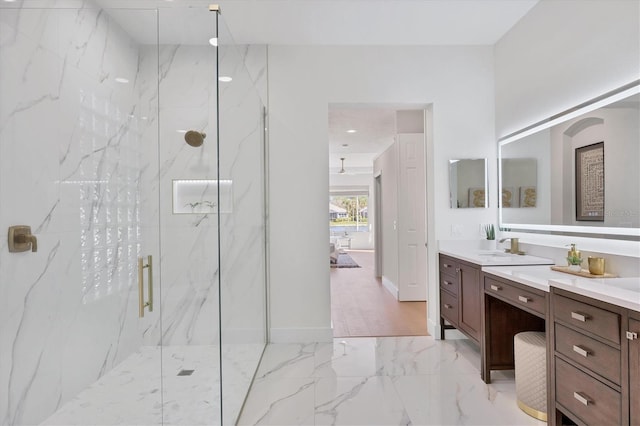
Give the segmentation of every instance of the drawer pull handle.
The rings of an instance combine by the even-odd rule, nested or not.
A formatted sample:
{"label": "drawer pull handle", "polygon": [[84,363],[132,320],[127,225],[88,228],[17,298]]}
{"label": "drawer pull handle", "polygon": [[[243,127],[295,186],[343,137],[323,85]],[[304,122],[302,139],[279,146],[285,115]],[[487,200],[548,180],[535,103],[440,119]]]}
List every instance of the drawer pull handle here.
{"label": "drawer pull handle", "polygon": [[448,304],[444,304],[444,307],[447,309],[452,309],[452,305]]}
{"label": "drawer pull handle", "polygon": [[519,301],[524,303],[528,303],[531,299],[527,298],[529,297],[522,296],[518,296]]}
{"label": "drawer pull handle", "polygon": [[579,392],[574,392],[574,398],[586,406],[591,402],[588,398],[584,396]]}
{"label": "drawer pull handle", "polygon": [[443,266],[445,268],[451,268],[452,266],[452,265],[444,263]]}
{"label": "drawer pull handle", "polygon": [[586,315],[574,312],[571,312],[571,318],[582,322],[586,322],[587,318],[588,319],[590,318]]}
{"label": "drawer pull handle", "polygon": [[451,282],[444,280],[444,284],[447,285],[452,285],[452,282]]}
{"label": "drawer pull handle", "polygon": [[496,285],[492,285],[490,286],[491,290],[496,291],[500,291],[501,289],[502,288]]}
{"label": "drawer pull handle", "polygon": [[573,345],[573,351],[584,357],[586,357],[588,356],[590,352],[589,351],[584,349],[579,346],[575,345]]}

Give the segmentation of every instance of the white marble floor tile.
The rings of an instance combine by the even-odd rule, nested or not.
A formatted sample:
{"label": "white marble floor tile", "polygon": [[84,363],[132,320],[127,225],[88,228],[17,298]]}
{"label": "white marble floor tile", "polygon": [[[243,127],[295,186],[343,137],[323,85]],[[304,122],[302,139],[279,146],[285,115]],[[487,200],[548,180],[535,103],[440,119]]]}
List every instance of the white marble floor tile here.
{"label": "white marble floor tile", "polygon": [[[46,425],[220,425],[220,356],[218,346],[189,346],[143,347],[63,406],[42,424]],[[253,372],[251,365],[255,366],[262,350],[258,345],[229,345],[225,348],[224,377],[230,383],[225,388],[225,408],[238,412],[246,394],[246,386],[241,384],[250,382]],[[177,375],[183,370],[194,370],[191,375]],[[235,419],[236,414],[229,414],[230,418]]]}
{"label": "white marble floor tile", "polygon": [[480,379],[480,356],[478,347],[464,340],[437,341],[431,337],[415,337],[363,338],[335,339],[333,343],[310,345],[271,345],[266,348],[265,364],[258,369],[263,373],[254,383],[247,400],[239,424],[360,425],[381,426],[394,425],[540,425],[541,423],[522,412],[516,405],[513,371],[492,372],[493,384],[487,385]]}
{"label": "white marble floor tile", "polygon": [[315,425],[405,425],[412,424],[389,376],[371,376],[370,377],[330,378],[317,379],[315,392],[316,396],[315,404]]}
{"label": "white marble floor tile", "polygon": [[379,375],[379,371],[382,367],[376,355],[376,344],[377,342],[375,338],[350,338],[346,339],[334,339],[334,343],[318,344],[314,356],[314,365],[313,377],[361,377],[365,376]]}
{"label": "white marble floor tile", "polygon": [[315,377],[345,377],[379,375],[394,376],[412,374],[431,374],[446,371],[458,373],[470,373],[479,372],[479,353],[462,340],[438,341],[428,336],[410,337],[364,338],[335,339],[333,344],[318,345],[315,355]]}
{"label": "white marble floor tile", "polygon": [[255,380],[246,401],[245,405],[237,425],[314,425],[314,410],[315,378],[288,378],[268,377]]}
{"label": "white marble floor tile", "polygon": [[259,378],[280,378],[311,377],[314,369],[314,355],[318,344],[312,343],[310,344],[272,344],[268,345],[263,355],[256,377]]}
{"label": "white marble floor tile", "polygon": [[523,412],[517,407],[515,397],[515,386],[508,383],[492,384],[486,385],[477,374],[437,374],[433,375],[399,376],[393,378],[393,382],[414,425],[532,425],[543,424]]}

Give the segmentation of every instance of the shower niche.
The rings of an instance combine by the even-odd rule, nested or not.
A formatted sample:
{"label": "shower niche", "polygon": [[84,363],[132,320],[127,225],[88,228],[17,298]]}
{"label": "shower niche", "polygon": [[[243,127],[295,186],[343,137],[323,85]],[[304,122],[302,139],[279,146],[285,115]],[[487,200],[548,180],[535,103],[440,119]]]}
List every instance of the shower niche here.
{"label": "shower niche", "polygon": [[173,180],[173,214],[214,214],[218,213],[227,214],[233,213],[233,180],[221,180],[201,179],[199,180],[191,179],[189,180]]}

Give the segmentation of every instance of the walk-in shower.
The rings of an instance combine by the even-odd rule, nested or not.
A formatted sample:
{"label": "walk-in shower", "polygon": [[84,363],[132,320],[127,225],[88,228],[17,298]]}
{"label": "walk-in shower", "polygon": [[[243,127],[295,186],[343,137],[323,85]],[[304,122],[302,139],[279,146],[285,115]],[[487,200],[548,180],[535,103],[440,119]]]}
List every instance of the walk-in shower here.
{"label": "walk-in shower", "polygon": [[[28,226],[38,251],[9,252],[7,234],[0,243],[0,425],[52,424],[182,424],[199,425],[234,424],[240,410],[266,342],[266,314],[265,163],[266,47],[236,45],[224,23],[224,13],[204,2],[127,1],[105,0],[0,2],[0,230],[7,233],[14,224]],[[197,136],[184,141],[189,129],[197,129]],[[232,76],[231,81],[219,81],[218,75]]]}

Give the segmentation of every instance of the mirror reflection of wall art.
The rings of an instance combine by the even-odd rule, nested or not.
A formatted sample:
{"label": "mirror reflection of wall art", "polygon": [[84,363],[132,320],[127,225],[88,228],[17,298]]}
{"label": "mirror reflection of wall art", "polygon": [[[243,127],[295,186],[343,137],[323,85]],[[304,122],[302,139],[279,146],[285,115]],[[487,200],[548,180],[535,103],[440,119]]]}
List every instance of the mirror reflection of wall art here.
{"label": "mirror reflection of wall art", "polygon": [[537,195],[537,188],[534,186],[525,186],[520,188],[520,192],[519,196],[520,200],[520,207],[527,208],[536,207]]}
{"label": "mirror reflection of wall art", "polygon": [[503,208],[507,208],[518,207],[518,200],[514,193],[514,188],[512,187],[503,187],[502,190],[502,206]]}
{"label": "mirror reflection of wall art", "polygon": [[575,149],[576,193],[576,220],[581,221],[604,221],[604,141],[594,144]]}
{"label": "mirror reflection of wall art", "polygon": [[478,188],[469,188],[468,205],[473,208],[485,208],[485,189],[477,187]]}

